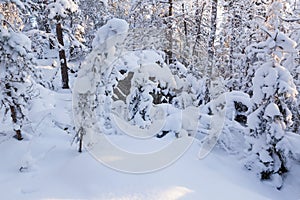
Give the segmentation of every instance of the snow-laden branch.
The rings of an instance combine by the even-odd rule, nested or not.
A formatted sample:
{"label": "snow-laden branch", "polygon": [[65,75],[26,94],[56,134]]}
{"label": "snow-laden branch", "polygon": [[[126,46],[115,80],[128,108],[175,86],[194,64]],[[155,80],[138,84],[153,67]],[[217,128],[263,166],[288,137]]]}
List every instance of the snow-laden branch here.
{"label": "snow-laden branch", "polygon": [[296,22],[300,21],[300,18],[284,18],[280,16],[279,17],[280,19],[286,22]]}

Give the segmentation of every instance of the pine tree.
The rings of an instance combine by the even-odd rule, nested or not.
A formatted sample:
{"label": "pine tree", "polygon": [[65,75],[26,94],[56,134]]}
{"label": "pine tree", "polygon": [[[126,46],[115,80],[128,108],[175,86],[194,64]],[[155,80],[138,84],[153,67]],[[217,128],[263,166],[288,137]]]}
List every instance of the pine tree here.
{"label": "pine tree", "polygon": [[262,41],[251,47],[253,52],[257,57],[257,67],[253,81],[253,93],[252,100],[254,103],[254,110],[248,119],[249,126],[251,131],[248,139],[249,145],[249,160],[248,164],[249,169],[259,168],[257,170],[262,180],[271,180],[274,186],[280,189],[283,183],[283,176],[289,169],[289,153],[284,144],[286,142],[285,135],[286,130],[292,123],[292,114],[289,107],[294,101],[297,94],[297,90],[290,73],[281,63],[283,56],[283,52],[292,52],[297,44],[280,31],[281,27],[278,15],[282,7],[278,2],[274,2],[270,7],[269,11],[266,16],[268,20],[265,26],[261,26],[267,37],[266,41]]}
{"label": "pine tree", "polygon": [[[0,16],[0,63],[1,75],[0,80],[1,96],[0,94],[1,105],[4,106],[5,113],[10,112],[13,124],[13,128],[16,134],[16,139],[21,140],[23,139],[22,132],[22,127],[26,118],[26,113],[28,109],[29,102],[32,96],[33,83],[29,77],[31,76],[35,77],[33,66],[33,59],[32,54],[30,54],[31,44],[31,40],[18,30],[19,28],[18,23],[15,23],[15,19],[19,18],[18,14],[19,8],[23,8],[22,4],[18,5],[11,3],[2,3],[0,6],[1,7]],[[9,12],[9,16],[5,14]]]}
{"label": "pine tree", "polygon": [[93,42],[95,32],[102,26],[106,23],[107,19],[109,16],[109,14],[107,6],[104,1],[94,0],[87,0],[85,1],[79,1],[78,5],[80,9],[79,19],[80,21],[78,24],[83,27],[84,31],[84,36],[85,42],[84,40],[85,45],[89,47],[91,50],[92,46],[92,40]]}
{"label": "pine tree", "polygon": [[62,25],[63,21],[72,13],[76,12],[78,9],[78,5],[74,2],[71,0],[64,1],[60,0],[55,0],[57,1],[52,2],[47,5],[48,17],[50,19],[54,21],[55,21],[57,40],[59,44],[59,59],[61,67],[62,87],[64,89],[68,89],[69,87],[69,80],[68,71],[67,60],[65,51],[64,46],[63,32]]}
{"label": "pine tree", "polygon": [[247,69],[248,71],[246,52],[246,47],[251,44],[251,37],[248,36],[252,34],[251,33],[256,31],[253,27],[253,5],[251,0],[235,1],[230,0],[226,0],[222,5],[222,20],[220,24],[220,35],[218,39],[217,45],[216,58],[216,74],[223,77],[226,81],[226,86],[227,90],[231,91],[236,90],[241,90],[246,91],[246,84],[243,79],[247,76]]}
{"label": "pine tree", "polygon": [[[300,81],[299,83],[300,77],[300,53],[299,55],[300,49],[300,21],[298,17],[299,15],[299,7],[297,11],[297,3],[293,1],[287,1],[283,3],[283,8],[280,16],[278,17],[284,28],[284,33],[288,36],[298,44],[295,48],[288,51],[283,53],[283,57],[281,62],[283,66],[285,66],[290,72],[293,77],[298,91],[300,91]],[[297,101],[289,106],[293,115],[293,123],[289,130],[295,133],[300,134],[300,116],[299,107],[300,99],[298,94]]]}
{"label": "pine tree", "polygon": [[[152,93],[153,87],[150,82],[148,85],[144,85],[136,86],[132,87],[132,90],[129,96],[127,101],[128,107],[128,111],[129,116],[128,117],[130,122],[136,125],[140,126],[140,128],[145,128],[151,124],[150,111],[151,107],[152,109],[153,98],[150,94],[151,91]],[[135,82],[137,80],[134,76]],[[135,75],[137,75],[136,72]]]}
{"label": "pine tree", "polygon": [[252,100],[254,101],[255,105],[253,113],[248,117],[248,123],[251,131],[248,139],[249,145],[250,160],[247,165],[251,169],[258,168],[258,172],[262,180],[271,180],[276,188],[281,188],[282,184],[282,175],[289,170],[289,156],[285,149],[281,147],[280,143],[285,142],[284,138],[286,127],[290,125],[292,121],[292,115],[287,105],[293,101],[297,93],[297,91],[290,73],[283,67],[274,61],[270,61],[261,66],[256,72],[253,81],[253,95]]}

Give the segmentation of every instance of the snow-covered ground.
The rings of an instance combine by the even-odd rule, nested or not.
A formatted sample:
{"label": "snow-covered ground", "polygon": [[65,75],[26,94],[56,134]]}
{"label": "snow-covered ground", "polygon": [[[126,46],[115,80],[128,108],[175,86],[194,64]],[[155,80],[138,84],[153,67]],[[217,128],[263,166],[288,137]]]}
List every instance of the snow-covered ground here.
{"label": "snow-covered ground", "polygon": [[[200,161],[197,156],[200,148],[200,143],[195,140],[189,150],[178,160],[168,167],[152,173],[140,174],[133,174],[120,172],[105,166],[96,160],[86,151],[82,153],[77,153],[77,145],[71,145],[73,134],[67,134],[70,130],[63,124],[70,124],[72,102],[70,92],[55,92],[40,88],[40,99],[36,100],[31,109],[30,118],[34,123],[26,128],[28,133],[23,141],[18,141],[12,138],[13,133],[8,131],[0,133],[0,193],[1,199],[9,200],[24,199],[101,199],[105,200],[116,199],[128,200],[141,199],[151,200],[196,199],[225,199],[274,200],[279,199],[300,200],[300,166],[295,164],[285,181],[283,188],[279,191],[265,183],[260,182],[254,174],[246,170],[236,156],[231,156],[219,148],[215,148],[209,155]],[[130,151],[137,151],[140,147],[147,148],[159,147],[161,143],[166,144],[167,137],[162,141],[155,138],[146,141],[135,140],[125,135],[109,135],[111,141],[121,144],[123,148],[130,147]],[[136,163],[137,166],[144,163]]]}

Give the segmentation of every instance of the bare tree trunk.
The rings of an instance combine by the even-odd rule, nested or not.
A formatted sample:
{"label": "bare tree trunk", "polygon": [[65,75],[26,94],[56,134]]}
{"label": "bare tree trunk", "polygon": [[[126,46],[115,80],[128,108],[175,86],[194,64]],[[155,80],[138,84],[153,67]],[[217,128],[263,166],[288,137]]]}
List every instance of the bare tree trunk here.
{"label": "bare tree trunk", "polygon": [[62,84],[62,88],[64,89],[68,89],[69,87],[68,83],[69,81],[68,74],[68,70],[66,57],[65,53],[64,46],[63,36],[61,23],[58,18],[56,26],[56,32],[58,41],[60,46],[59,47],[59,56],[61,68]]}
{"label": "bare tree trunk", "polygon": [[212,74],[213,76],[214,59],[215,51],[214,45],[216,36],[217,20],[217,10],[218,0],[212,0],[211,7],[211,26],[210,33],[208,41],[208,63],[207,76],[206,83],[207,89],[205,97],[205,101],[207,102],[210,101],[210,97],[209,92],[211,85],[211,80],[213,79]]}
{"label": "bare tree trunk", "polygon": [[[197,33],[195,43],[193,49],[193,55],[195,55],[198,50],[197,49],[197,48],[199,45],[201,37],[201,32],[203,15],[205,6],[206,6],[206,2],[203,2],[201,8],[199,8],[199,5],[198,0],[196,4],[197,8],[195,14],[195,21],[197,25]],[[199,56],[198,54],[197,56]]]}
{"label": "bare tree trunk", "polygon": [[[233,18],[232,16],[230,20],[231,30],[230,44],[229,59],[229,69],[228,69],[230,74],[233,74],[234,73],[233,68],[233,58],[234,60],[233,56],[235,43],[235,27],[236,29],[234,22],[235,10],[233,10]],[[232,3],[231,6],[233,7]]]}
{"label": "bare tree trunk", "polygon": [[[17,109],[16,107],[11,105],[10,108],[12,120],[14,124],[17,124],[17,114],[16,109]],[[19,129],[14,129],[14,130],[16,134],[16,136],[15,136],[17,140],[22,140],[23,138],[21,132],[21,130]]]}
{"label": "bare tree trunk", "polygon": [[187,40],[188,31],[187,28],[187,24],[185,16],[186,12],[185,14],[185,5],[186,4],[182,3],[182,8],[183,18],[184,22],[183,20],[184,26],[184,27],[185,40]]}
{"label": "bare tree trunk", "polygon": [[[14,124],[17,124],[18,122],[18,118],[17,111],[20,110],[20,106],[17,104],[15,102],[12,97],[12,93],[11,92],[12,88],[10,84],[6,82],[5,87],[7,91],[7,96],[11,98],[12,98],[12,103],[11,101],[9,108],[10,106],[11,117]],[[16,133],[15,138],[18,140],[22,140],[23,138],[21,132],[21,130],[19,129],[14,129],[15,133]]]}
{"label": "bare tree trunk", "polygon": [[171,18],[173,14],[173,0],[169,0],[169,8],[167,24],[167,36],[169,43],[168,48],[166,52],[167,56],[167,59],[168,63],[172,63],[173,61],[173,52],[172,54],[173,46],[173,41],[172,24],[172,20]]}
{"label": "bare tree trunk", "polygon": [[208,43],[208,68],[207,73],[208,77],[210,77],[212,76],[213,66],[215,50],[214,45],[216,35],[217,19],[217,6],[218,0],[212,0],[211,9],[211,26],[209,38]]}
{"label": "bare tree trunk", "polygon": [[79,136],[78,134],[79,140],[79,147],[78,152],[81,153],[82,151],[83,142],[83,138],[84,132],[82,131],[84,131],[83,127],[81,127],[78,132]]}

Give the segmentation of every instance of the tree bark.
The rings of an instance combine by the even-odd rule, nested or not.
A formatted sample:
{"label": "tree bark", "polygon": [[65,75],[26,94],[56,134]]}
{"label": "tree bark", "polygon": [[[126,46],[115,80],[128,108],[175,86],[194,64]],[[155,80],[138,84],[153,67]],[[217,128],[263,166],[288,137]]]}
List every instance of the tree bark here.
{"label": "tree bark", "polygon": [[57,20],[56,29],[57,38],[60,46],[59,47],[59,56],[61,68],[62,86],[63,89],[69,89],[69,84],[68,70],[66,57],[64,47],[63,35],[62,30],[61,22],[58,21],[60,20]]}
{"label": "tree bark", "polygon": [[[12,101],[9,106],[10,107],[11,117],[14,124],[17,124],[18,123],[17,110],[21,109],[20,108],[18,104],[16,104],[12,97],[12,93],[11,92],[12,88],[10,84],[6,82],[5,87],[7,91],[6,93],[8,97],[9,97],[13,100]],[[14,129],[15,133],[16,133],[15,138],[18,140],[22,140],[23,138],[21,132],[21,130],[19,129]]]}
{"label": "tree bark", "polygon": [[209,38],[208,43],[208,71],[207,76],[211,78],[213,69],[214,56],[215,52],[214,44],[216,35],[217,19],[217,6],[218,0],[212,0],[211,9],[211,26]]}
{"label": "tree bark", "polygon": [[169,8],[167,24],[168,29],[167,32],[167,36],[169,43],[168,48],[166,52],[167,56],[167,59],[168,63],[172,63],[173,61],[173,55],[172,51],[173,47],[173,41],[172,24],[172,20],[171,18],[173,14],[173,0],[169,0]]}
{"label": "tree bark", "polygon": [[209,91],[211,87],[211,81],[213,78],[213,72],[214,60],[215,50],[214,46],[216,34],[217,24],[217,10],[218,0],[212,0],[211,7],[211,24],[210,33],[208,41],[208,63],[207,76],[206,83],[207,89],[205,97],[205,101],[207,102],[210,101],[210,96]]}
{"label": "tree bark", "polygon": [[197,5],[197,8],[195,14],[195,19],[197,30],[196,34],[196,38],[195,43],[193,47],[193,55],[195,55],[197,51],[197,56],[201,56],[199,55],[198,54],[198,49],[197,49],[199,45],[201,37],[202,25],[202,21],[203,17],[204,9],[206,5],[206,2],[203,2],[200,8],[199,4],[197,0],[196,7]]}
{"label": "tree bark", "polygon": [[82,152],[83,140],[83,128],[82,126],[79,130],[79,134],[78,132],[79,136],[79,147],[78,152],[81,153]]}
{"label": "tree bark", "polygon": [[184,31],[185,36],[185,40],[187,40],[188,31],[187,26],[187,24],[185,16],[186,12],[185,14],[185,5],[186,4],[182,3],[182,7],[183,17]]}
{"label": "tree bark", "polygon": [[[17,116],[16,107],[11,105],[10,108],[12,120],[14,124],[17,124]],[[21,132],[21,130],[19,129],[14,129],[15,133],[16,133],[15,138],[18,140],[22,140],[23,138]]]}

